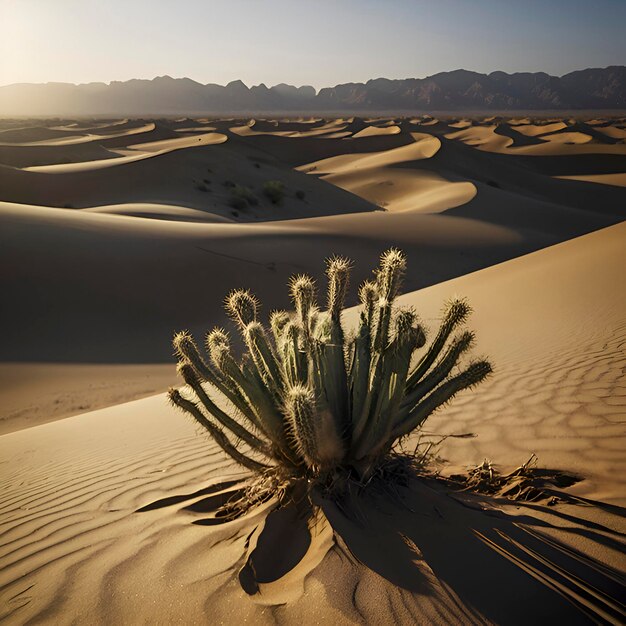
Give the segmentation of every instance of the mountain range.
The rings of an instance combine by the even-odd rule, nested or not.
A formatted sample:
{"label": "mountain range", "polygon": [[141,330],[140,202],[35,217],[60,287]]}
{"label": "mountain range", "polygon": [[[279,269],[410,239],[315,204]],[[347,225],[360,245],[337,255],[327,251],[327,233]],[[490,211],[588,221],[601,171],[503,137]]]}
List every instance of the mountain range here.
{"label": "mountain range", "polygon": [[585,69],[557,77],[542,72],[509,74],[500,71],[484,74],[460,69],[423,78],[392,79],[380,78],[361,83],[347,83],[316,90],[310,86],[295,87],[283,83],[269,88],[263,84],[249,88],[239,79],[224,86],[200,83],[188,78],[157,77],[152,80],[135,79],[123,82],[75,84],[66,83],[14,84],[0,87],[0,115],[9,116],[167,115],[227,113],[286,112],[381,112],[545,110],[606,109],[626,109],[626,66],[611,66],[606,68]]}

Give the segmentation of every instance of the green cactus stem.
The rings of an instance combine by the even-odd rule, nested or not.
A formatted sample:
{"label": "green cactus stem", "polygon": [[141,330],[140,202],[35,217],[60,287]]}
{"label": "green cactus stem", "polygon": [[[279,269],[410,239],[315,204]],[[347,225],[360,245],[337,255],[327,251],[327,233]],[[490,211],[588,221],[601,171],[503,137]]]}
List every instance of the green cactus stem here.
{"label": "green cactus stem", "polygon": [[224,452],[225,452],[238,463],[253,472],[258,473],[268,469],[268,465],[259,462],[243,454],[234,446],[230,442],[222,430],[215,426],[205,417],[194,403],[182,397],[179,391],[175,389],[170,389],[168,396],[172,404],[176,406],[192,416],[211,436]]}
{"label": "green cactus stem", "polygon": [[418,427],[438,408],[451,400],[458,392],[472,387],[483,381],[492,371],[491,365],[485,361],[479,361],[472,364],[463,372],[445,382],[417,405],[405,420],[398,425],[392,433],[392,438],[395,440],[407,435]]}
{"label": "green cactus stem", "polygon": [[314,470],[327,471],[337,465],[342,459],[344,452],[341,440],[337,436],[333,428],[332,417],[324,413],[320,413],[314,392],[306,386],[299,385],[289,389],[285,402],[285,411],[291,427],[298,451],[309,468]]}

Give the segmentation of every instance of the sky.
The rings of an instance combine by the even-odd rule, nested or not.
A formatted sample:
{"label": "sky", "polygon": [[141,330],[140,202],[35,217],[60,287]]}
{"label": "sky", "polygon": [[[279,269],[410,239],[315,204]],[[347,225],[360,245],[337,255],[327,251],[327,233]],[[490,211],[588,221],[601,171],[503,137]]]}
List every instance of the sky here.
{"label": "sky", "polygon": [[626,64],[626,0],[369,0],[112,0],[0,0],[0,85],[21,82],[106,82],[166,75],[191,78],[199,82],[224,84],[239,78],[248,85],[285,83],[320,87],[381,77],[393,78],[422,77],[460,68],[482,72],[544,71],[559,76],[578,69]]}

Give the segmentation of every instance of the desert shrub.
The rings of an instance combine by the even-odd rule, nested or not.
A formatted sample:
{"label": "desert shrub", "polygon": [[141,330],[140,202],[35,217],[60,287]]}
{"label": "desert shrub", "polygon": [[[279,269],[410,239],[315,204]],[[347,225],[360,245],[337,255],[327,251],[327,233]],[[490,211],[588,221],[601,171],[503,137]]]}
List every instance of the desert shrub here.
{"label": "desert shrub", "polygon": [[258,206],[258,199],[247,187],[236,185],[232,190],[229,204],[233,208],[241,210],[245,209],[249,206]]}
{"label": "desert shrub", "polygon": [[208,192],[209,190],[207,186],[203,183],[200,183],[196,185],[196,189],[203,192]]}
{"label": "desert shrub", "polygon": [[274,204],[278,204],[282,201],[285,192],[283,183],[279,181],[275,180],[266,181],[263,186],[263,192],[268,199]]}
{"label": "desert shrub", "polygon": [[[384,253],[374,279],[362,283],[359,292],[362,308],[356,333],[348,337],[341,321],[351,264],[339,256],[326,261],[328,282],[326,310],[319,310],[314,279],[305,275],[292,276],[289,288],[295,311],[276,311],[271,314],[269,332],[258,318],[258,301],[248,290],[238,289],[228,294],[225,309],[240,331],[247,351],[242,361],[235,358],[227,331],[216,327],[206,337],[207,360],[187,331],[174,336],[174,347],[179,360],[179,371],[189,388],[169,391],[171,402],[191,415],[236,462],[259,476],[259,485],[299,485],[333,494],[355,483],[362,485],[398,456],[397,443],[422,426],[430,415],[460,391],[478,384],[492,372],[487,360],[473,360],[463,369],[458,368],[460,358],[472,347],[474,334],[461,328],[471,312],[467,301],[456,299],[446,304],[441,325],[426,347],[426,332],[413,309],[394,306],[407,261],[402,252],[393,248]],[[217,392],[226,398],[234,410],[226,412],[214,400]]]}
{"label": "desert shrub", "polygon": [[304,191],[302,190],[297,190],[295,194],[296,198],[302,201],[304,200],[306,195]]}

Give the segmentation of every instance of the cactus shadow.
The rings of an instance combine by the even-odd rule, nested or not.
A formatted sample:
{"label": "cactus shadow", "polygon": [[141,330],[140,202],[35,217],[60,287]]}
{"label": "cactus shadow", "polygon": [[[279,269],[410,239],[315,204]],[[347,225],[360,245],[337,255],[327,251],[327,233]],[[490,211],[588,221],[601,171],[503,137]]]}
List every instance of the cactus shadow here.
{"label": "cactus shadow", "polygon": [[309,550],[313,539],[309,524],[313,511],[308,503],[299,503],[286,506],[272,510],[249,539],[253,541],[254,545],[248,544],[248,553],[246,561],[239,573],[240,584],[246,593],[253,595],[261,591],[261,586],[279,581],[291,572],[302,562]]}
{"label": "cactus shadow", "polygon": [[[237,480],[225,481],[213,484],[200,490],[191,493],[171,496],[157,500],[137,509],[136,512],[145,512],[159,509],[171,506],[201,497],[205,495],[216,494],[220,495],[230,493],[232,493],[234,487],[242,483],[238,478]],[[212,511],[217,510],[221,505],[214,508],[208,503],[215,503],[219,501],[214,499],[209,498],[202,501],[207,503],[206,509]]]}
{"label": "cactus shadow", "polygon": [[[612,550],[624,550],[626,535],[577,515],[562,512],[552,506],[506,501],[486,495],[452,492],[437,481],[414,480],[402,494],[402,499],[362,496],[357,516],[352,504],[317,498],[318,503],[343,543],[358,561],[394,585],[415,594],[444,592],[455,602],[470,607],[490,622],[511,624],[546,623],[552,620],[572,624],[608,621],[618,623],[625,619],[626,582],[622,574],[578,549],[575,541],[581,538]],[[505,503],[518,507],[515,514],[496,507]],[[612,513],[623,519],[626,515],[621,507],[612,507]]]}
{"label": "cactus shadow", "polygon": [[[516,501],[493,494],[461,491],[448,480],[413,476],[404,487],[347,493],[342,497],[329,498],[315,489],[309,496],[302,492],[281,507],[274,501],[265,503],[266,513],[254,516],[254,525],[249,532],[238,580],[246,594],[263,598],[263,603],[283,604],[298,595],[290,595],[319,564],[330,549],[346,551],[356,563],[373,571],[388,583],[412,594],[414,598],[429,597],[465,607],[475,619],[508,624],[546,623],[553,620],[569,624],[625,621],[626,580],[623,574],[593,557],[595,545],[621,554],[626,546],[626,534],[614,529],[623,527],[625,508],[568,494],[543,485],[543,501]],[[137,513],[178,506],[177,511],[203,515],[191,523],[204,526],[222,525],[237,519],[226,505],[245,497],[246,482],[231,479],[191,493],[162,498],[140,508]],[[532,489],[538,488],[546,476],[559,486],[570,486],[574,478],[556,477],[556,473],[538,469]],[[551,506],[555,500],[587,511],[591,506],[604,512],[598,521],[572,507]],[[315,530],[320,519],[335,540],[330,542]],[[516,597],[513,609],[510,594]]]}

